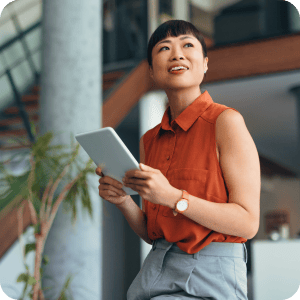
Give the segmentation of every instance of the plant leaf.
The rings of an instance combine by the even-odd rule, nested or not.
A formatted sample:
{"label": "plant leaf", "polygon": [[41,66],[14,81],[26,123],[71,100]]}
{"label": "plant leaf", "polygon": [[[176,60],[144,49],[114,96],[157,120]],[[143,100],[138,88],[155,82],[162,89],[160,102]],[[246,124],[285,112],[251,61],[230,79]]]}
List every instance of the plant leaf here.
{"label": "plant leaf", "polygon": [[49,259],[48,255],[45,254],[42,259],[42,263],[45,265],[47,265],[49,263]]}
{"label": "plant leaf", "polygon": [[34,234],[40,234],[41,229],[41,225],[38,221],[38,223],[34,225]]}
{"label": "plant leaf", "polygon": [[30,276],[26,273],[23,273],[19,275],[17,279],[17,282],[27,282],[28,280],[28,276]]}
{"label": "plant leaf", "polygon": [[28,280],[28,284],[31,285],[37,284],[36,283],[36,281],[34,277],[33,276],[29,276]]}
{"label": "plant leaf", "polygon": [[65,282],[60,295],[58,299],[59,300],[68,300],[66,296],[66,291],[69,287],[70,283],[71,283],[72,275],[68,275],[68,276]]}
{"label": "plant leaf", "polygon": [[27,254],[28,253],[31,251],[34,251],[36,248],[36,243],[29,243],[31,244],[26,244],[25,247],[25,257]]}

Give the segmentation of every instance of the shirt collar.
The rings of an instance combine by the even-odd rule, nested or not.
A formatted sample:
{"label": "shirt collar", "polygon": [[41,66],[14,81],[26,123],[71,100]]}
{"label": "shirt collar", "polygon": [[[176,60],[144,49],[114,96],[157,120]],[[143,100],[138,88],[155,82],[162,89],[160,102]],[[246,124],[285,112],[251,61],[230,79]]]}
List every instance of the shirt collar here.
{"label": "shirt collar", "polygon": [[[198,118],[198,117],[202,115],[207,108],[214,102],[208,92],[209,91],[206,91],[203,93],[192,102],[181,114],[174,120],[171,122],[175,122],[185,131],[187,131],[194,123]],[[154,133],[154,137],[159,133],[160,129],[169,130],[173,130],[173,129],[170,125],[171,115],[170,111],[170,107],[169,105],[163,116],[162,121],[156,129],[156,132]]]}

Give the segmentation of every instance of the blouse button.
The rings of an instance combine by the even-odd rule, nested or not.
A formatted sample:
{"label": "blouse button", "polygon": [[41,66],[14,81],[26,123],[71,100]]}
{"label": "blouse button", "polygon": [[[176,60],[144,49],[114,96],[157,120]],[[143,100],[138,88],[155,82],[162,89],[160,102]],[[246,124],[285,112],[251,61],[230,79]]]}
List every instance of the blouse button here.
{"label": "blouse button", "polygon": [[167,159],[168,161],[170,158],[170,156],[168,156]]}
{"label": "blouse button", "polygon": [[156,206],[154,204],[152,208],[153,208],[154,211],[156,208]]}

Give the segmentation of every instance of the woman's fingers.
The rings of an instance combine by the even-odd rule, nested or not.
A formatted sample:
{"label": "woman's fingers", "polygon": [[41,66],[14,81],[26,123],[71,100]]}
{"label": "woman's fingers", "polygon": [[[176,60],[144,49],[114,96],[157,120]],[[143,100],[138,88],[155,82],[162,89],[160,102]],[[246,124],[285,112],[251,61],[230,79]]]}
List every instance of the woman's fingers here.
{"label": "woman's fingers", "polygon": [[[100,185],[99,186],[99,191],[102,190],[107,190],[112,192],[108,194],[120,196],[128,195],[121,189],[123,188],[123,184],[120,182],[108,176],[104,176],[104,175],[101,170],[101,168],[97,167],[95,173],[100,176],[102,177],[99,180]],[[102,189],[101,187],[102,184]]]}
{"label": "woman's fingers", "polygon": [[97,167],[95,171],[96,174],[102,177],[104,177],[104,173],[103,175],[101,168]]}
{"label": "woman's fingers", "polygon": [[100,188],[102,184],[103,186],[103,190],[111,190],[118,194],[118,195],[123,196],[127,194],[122,190],[123,185],[119,182],[108,176],[105,176],[99,179],[100,186],[98,187]]}

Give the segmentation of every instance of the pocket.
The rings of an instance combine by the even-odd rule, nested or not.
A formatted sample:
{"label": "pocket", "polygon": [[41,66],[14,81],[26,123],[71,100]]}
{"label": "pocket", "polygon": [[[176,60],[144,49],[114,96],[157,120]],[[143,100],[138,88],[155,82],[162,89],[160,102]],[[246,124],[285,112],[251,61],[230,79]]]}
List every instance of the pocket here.
{"label": "pocket", "polygon": [[[168,179],[171,185],[178,189],[182,189],[193,195],[196,195],[200,193],[204,194],[209,170],[202,169],[182,168],[177,169],[173,169],[168,171]],[[166,206],[162,206],[162,216],[177,219],[187,218],[182,214],[178,213],[175,217],[172,209]]]}
{"label": "pocket", "polygon": [[199,255],[197,261],[196,266],[191,273],[185,287],[187,293],[194,296],[207,297],[211,297],[211,299],[232,299],[234,296],[234,290],[230,291],[224,277],[218,256],[211,256]]}
{"label": "pocket", "polygon": [[186,283],[189,279],[192,272],[196,265],[196,260],[192,258],[192,256],[188,254],[174,252],[168,251],[163,259],[162,266],[161,270],[159,275],[153,283],[151,287],[150,296],[154,298],[159,295],[164,294],[173,294],[181,292],[185,289]]}
{"label": "pocket", "polygon": [[248,299],[247,296],[247,289],[248,291],[247,282],[247,266],[245,260],[242,258],[234,258],[235,266],[236,287],[236,289],[235,291],[238,298],[239,299]]}
{"label": "pocket", "polygon": [[236,283],[235,268],[235,264],[234,259],[233,257],[219,256],[219,260],[220,268],[225,284],[227,285],[230,291],[232,291],[232,294],[235,294]]}

